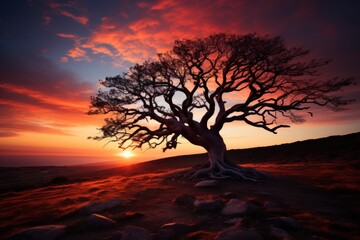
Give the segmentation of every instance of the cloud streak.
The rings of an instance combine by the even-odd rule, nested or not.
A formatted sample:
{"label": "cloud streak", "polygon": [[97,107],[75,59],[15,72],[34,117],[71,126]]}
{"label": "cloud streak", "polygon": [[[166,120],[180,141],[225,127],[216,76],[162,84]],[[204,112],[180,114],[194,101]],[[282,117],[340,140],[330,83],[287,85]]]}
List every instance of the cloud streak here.
{"label": "cloud streak", "polygon": [[[61,4],[57,2],[53,1],[45,1],[45,5],[46,3],[50,8],[54,10],[56,14],[69,18],[75,21],[80,24],[85,25],[89,24],[89,19],[85,14],[85,10],[79,7],[76,1],[68,1],[64,3]],[[46,24],[49,24],[51,20],[52,19],[48,17],[50,16],[46,16],[46,18],[44,18]]]}
{"label": "cloud streak", "polygon": [[93,91],[93,86],[88,83],[82,82],[69,72],[61,70],[51,61],[33,54],[9,55],[7,52],[1,51],[0,62],[2,63],[0,67],[0,77],[2,80],[0,84],[0,111],[5,114],[0,115],[0,137],[6,137],[15,136],[23,132],[31,132],[66,135],[71,135],[71,132],[65,127],[60,127],[70,123],[73,127],[83,125],[85,120],[84,116],[88,105],[89,97]]}

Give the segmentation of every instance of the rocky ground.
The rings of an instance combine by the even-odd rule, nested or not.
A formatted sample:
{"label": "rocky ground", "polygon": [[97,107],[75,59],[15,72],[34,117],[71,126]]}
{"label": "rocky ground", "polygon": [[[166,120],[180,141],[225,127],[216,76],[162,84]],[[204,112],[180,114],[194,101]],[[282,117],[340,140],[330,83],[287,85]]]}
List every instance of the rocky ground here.
{"label": "rocky ground", "polygon": [[[305,165],[257,164],[257,168],[271,173],[277,177],[256,183],[226,180],[220,181],[191,181],[173,180],[166,178],[170,171],[123,176],[113,176],[54,185],[17,192],[8,192],[0,195],[0,238],[15,240],[27,239],[102,240],[191,239],[305,239],[358,239],[359,233],[358,219],[359,211],[359,180],[356,169],[346,168],[343,163],[333,164],[309,164]],[[340,173],[343,178],[339,178]]]}

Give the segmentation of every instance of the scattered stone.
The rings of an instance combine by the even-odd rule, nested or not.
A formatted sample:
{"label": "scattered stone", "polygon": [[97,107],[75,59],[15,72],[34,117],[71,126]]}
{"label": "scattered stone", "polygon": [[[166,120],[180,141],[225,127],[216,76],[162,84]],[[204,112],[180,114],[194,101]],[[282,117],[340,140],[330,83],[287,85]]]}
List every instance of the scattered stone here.
{"label": "scattered stone", "polygon": [[254,205],[238,199],[231,199],[225,206],[222,211],[222,214],[228,216],[239,216],[237,215],[244,216],[248,216],[253,215],[257,212],[258,208]]}
{"label": "scattered stone", "polygon": [[205,188],[218,187],[219,185],[219,181],[215,180],[205,180],[201,181],[195,184],[194,186],[200,188]]}
{"label": "scattered stone", "polygon": [[196,200],[194,203],[195,208],[196,206],[196,211],[213,211],[220,210],[223,206],[221,202],[217,200],[211,199],[207,199],[209,200]]}
{"label": "scattered stone", "polygon": [[29,240],[33,239],[40,240],[55,240],[60,238],[65,232],[65,225],[46,225],[42,226],[39,226],[35,227],[27,228],[15,233],[6,240]]}
{"label": "scattered stone", "polygon": [[173,200],[173,201],[176,206],[185,207],[191,206],[193,205],[196,198],[193,196],[188,194],[184,194],[182,195],[181,195]]}
{"label": "scattered stone", "polygon": [[96,214],[92,214],[88,217],[87,222],[88,227],[95,229],[105,229],[115,227],[117,223],[113,220],[102,215]]}
{"label": "scattered stone", "polygon": [[233,226],[225,229],[218,233],[218,234],[215,239],[218,240],[235,240],[239,239],[244,240],[263,240],[262,236],[255,231],[254,229],[248,229],[241,227],[237,226]]}
{"label": "scattered stone", "polygon": [[294,218],[290,217],[278,217],[269,219],[273,224],[276,227],[286,230],[292,230],[296,231],[301,230],[302,227]]}
{"label": "scattered stone", "polygon": [[151,240],[152,238],[151,233],[146,229],[134,226],[127,226],[122,236],[121,240]]}
{"label": "scattered stone", "polygon": [[91,203],[87,205],[80,208],[79,211],[81,213],[85,214],[100,213],[113,208],[122,206],[124,205],[126,201],[123,199],[118,198],[114,198],[103,202],[97,202]]}
{"label": "scattered stone", "polygon": [[270,228],[270,234],[277,239],[282,240],[293,240],[293,238],[289,233],[284,230],[271,225]]}

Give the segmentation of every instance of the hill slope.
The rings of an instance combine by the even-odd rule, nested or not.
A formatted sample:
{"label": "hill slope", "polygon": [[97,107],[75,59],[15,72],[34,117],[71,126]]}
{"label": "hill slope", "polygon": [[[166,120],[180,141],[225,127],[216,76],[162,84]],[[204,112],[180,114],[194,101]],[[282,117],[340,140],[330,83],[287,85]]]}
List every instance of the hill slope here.
{"label": "hill slope", "polygon": [[[309,162],[334,162],[343,161],[357,163],[360,159],[360,132],[341,136],[332,136],[324,138],[301,141],[291,143],[272,146],[232,150],[228,151],[229,158],[240,164],[243,163],[286,163]],[[185,155],[160,159],[132,165],[133,166],[107,169],[99,171],[96,175],[128,174],[133,174],[177,168],[184,168],[193,166],[199,164],[205,163],[207,159],[207,154],[195,154],[193,155]]]}

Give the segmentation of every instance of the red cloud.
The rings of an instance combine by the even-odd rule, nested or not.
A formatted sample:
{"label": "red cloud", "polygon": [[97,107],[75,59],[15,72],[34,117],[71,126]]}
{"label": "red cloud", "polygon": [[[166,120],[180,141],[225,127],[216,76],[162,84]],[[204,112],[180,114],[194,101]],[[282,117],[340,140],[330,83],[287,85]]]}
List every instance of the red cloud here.
{"label": "red cloud", "polygon": [[23,132],[32,132],[67,135],[71,134],[70,128],[76,126],[83,126],[87,124],[91,124],[95,119],[84,114],[88,109],[89,96],[93,93],[93,86],[88,83],[81,82],[69,72],[65,72],[57,68],[55,64],[48,60],[40,57],[36,57],[32,54],[23,53],[17,57],[13,56],[9,56],[6,52],[1,51],[0,58],[0,77],[2,80],[0,84],[0,111],[5,114],[0,115],[0,137],[14,136]]}
{"label": "red cloud", "polygon": [[[130,21],[122,19],[118,19],[119,15],[109,16],[103,17],[100,25],[93,30],[90,37],[75,43],[73,48],[69,51],[68,56],[78,60],[85,59],[90,56],[83,50],[89,50],[94,54],[104,54],[114,59],[114,64],[118,64],[123,61],[136,62],[141,62],[156,55],[155,53],[169,51],[175,39],[179,39],[205,36],[215,32],[229,32],[235,28],[230,23],[224,26],[222,22],[223,13],[216,11],[223,3],[213,3],[212,1],[197,3],[199,2],[190,3],[186,1],[175,1],[163,0],[153,4],[141,2],[133,7],[142,9],[145,13]],[[236,3],[234,7],[239,6]]]}
{"label": "red cloud", "polygon": [[[240,1],[230,0],[213,1],[209,0],[199,1],[187,1],[159,0],[154,3],[146,1],[135,3],[134,2],[123,5],[120,14],[118,9],[114,9],[114,13],[101,18],[101,22],[91,31],[90,36],[80,39],[75,37],[73,48],[68,51],[67,56],[77,61],[84,60],[96,59],[96,55],[104,55],[110,57],[114,65],[124,66],[126,62],[137,63],[156,56],[157,52],[165,52],[171,49],[174,40],[188,38],[203,37],[213,33],[222,32],[241,34],[252,32],[259,32],[260,34],[281,35],[285,38],[287,45],[299,45],[304,44],[306,48],[314,48],[318,57],[327,57],[329,48],[334,48],[343,30],[338,26],[328,24],[321,12],[319,12],[321,5],[314,3],[299,4],[295,3],[286,5],[272,2],[255,3],[249,0]],[[343,65],[349,65],[341,59],[349,58],[345,53],[333,51],[340,58],[338,66]],[[329,76],[348,73],[346,71],[337,73],[331,67]],[[351,60],[350,68],[354,70],[355,61]],[[62,37],[72,38],[70,35],[58,35]],[[330,40],[334,41],[331,46]],[[131,18],[127,16],[132,13]]]}

